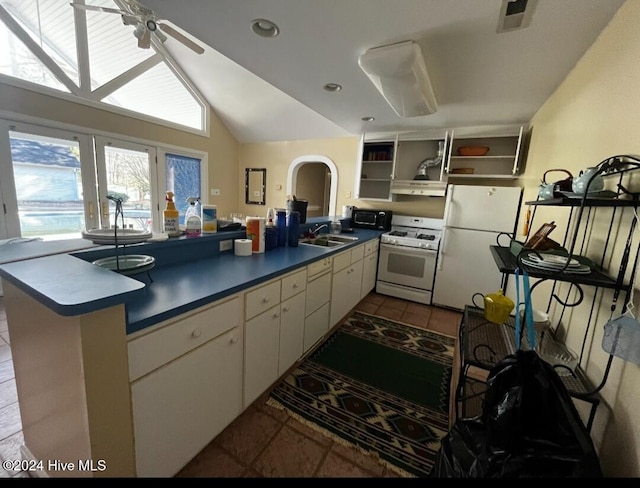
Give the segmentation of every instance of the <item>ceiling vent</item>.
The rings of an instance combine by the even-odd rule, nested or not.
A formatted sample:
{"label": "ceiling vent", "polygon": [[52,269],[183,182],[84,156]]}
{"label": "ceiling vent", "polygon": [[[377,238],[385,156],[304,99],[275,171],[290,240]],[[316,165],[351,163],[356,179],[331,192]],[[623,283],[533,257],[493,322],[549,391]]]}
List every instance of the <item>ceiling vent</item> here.
{"label": "ceiling vent", "polygon": [[528,27],[530,23],[538,0],[502,0],[502,4],[499,17],[497,31],[499,33],[516,30]]}

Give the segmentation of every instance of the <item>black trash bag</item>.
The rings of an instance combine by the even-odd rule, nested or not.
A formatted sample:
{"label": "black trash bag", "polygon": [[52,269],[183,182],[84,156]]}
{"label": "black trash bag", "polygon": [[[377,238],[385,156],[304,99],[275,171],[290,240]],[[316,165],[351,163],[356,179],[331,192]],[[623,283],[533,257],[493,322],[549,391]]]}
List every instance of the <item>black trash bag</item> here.
{"label": "black trash bag", "polygon": [[562,381],[552,366],[540,358],[535,351],[520,351],[508,356],[490,370],[481,415],[470,419],[459,419],[442,441],[430,477],[482,478],[489,477],[602,477],[599,459],[589,434],[581,420],[573,402]]}

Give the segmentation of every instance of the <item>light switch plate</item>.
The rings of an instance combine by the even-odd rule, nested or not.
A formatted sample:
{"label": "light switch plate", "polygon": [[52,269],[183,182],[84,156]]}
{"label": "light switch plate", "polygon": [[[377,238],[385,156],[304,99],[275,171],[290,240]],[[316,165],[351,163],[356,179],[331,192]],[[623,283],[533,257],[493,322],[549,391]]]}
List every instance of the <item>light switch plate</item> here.
{"label": "light switch plate", "polygon": [[211,189],[211,195],[214,196],[220,196],[220,189]]}

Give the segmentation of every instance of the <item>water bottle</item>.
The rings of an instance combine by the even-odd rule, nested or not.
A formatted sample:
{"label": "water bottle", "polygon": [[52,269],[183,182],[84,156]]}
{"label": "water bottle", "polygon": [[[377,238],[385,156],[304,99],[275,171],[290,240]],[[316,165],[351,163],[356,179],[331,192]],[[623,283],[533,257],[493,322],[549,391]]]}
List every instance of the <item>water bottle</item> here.
{"label": "water bottle", "polygon": [[284,247],[287,243],[287,235],[286,210],[278,210],[277,213],[276,226],[277,224],[277,247]]}
{"label": "water bottle", "polygon": [[300,213],[297,211],[292,211],[289,213],[288,232],[288,246],[293,247],[297,247],[298,243],[300,228]]}

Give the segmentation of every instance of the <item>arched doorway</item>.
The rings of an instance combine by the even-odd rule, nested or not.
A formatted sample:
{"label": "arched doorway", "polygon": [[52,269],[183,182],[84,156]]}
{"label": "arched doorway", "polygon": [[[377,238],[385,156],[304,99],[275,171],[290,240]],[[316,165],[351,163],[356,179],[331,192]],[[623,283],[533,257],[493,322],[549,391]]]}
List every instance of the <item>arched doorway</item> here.
{"label": "arched doorway", "polygon": [[[288,170],[287,185],[287,195],[296,195],[297,198],[306,199],[305,195],[298,192],[298,189],[313,187],[319,191],[313,194],[319,195],[324,192],[325,185],[329,186],[329,192],[328,205],[325,212],[323,208],[318,215],[323,215],[336,216],[338,175],[335,163],[332,160],[324,156],[316,155],[308,155],[297,158],[293,160]],[[328,176],[320,180],[310,180],[314,175],[325,174]],[[300,169],[305,165],[305,170],[301,172]],[[308,213],[309,217],[313,215]],[[306,165],[310,165],[307,169]]]}

